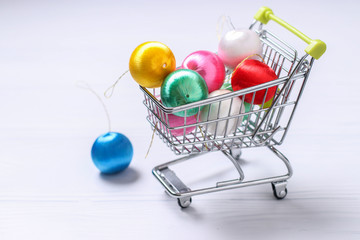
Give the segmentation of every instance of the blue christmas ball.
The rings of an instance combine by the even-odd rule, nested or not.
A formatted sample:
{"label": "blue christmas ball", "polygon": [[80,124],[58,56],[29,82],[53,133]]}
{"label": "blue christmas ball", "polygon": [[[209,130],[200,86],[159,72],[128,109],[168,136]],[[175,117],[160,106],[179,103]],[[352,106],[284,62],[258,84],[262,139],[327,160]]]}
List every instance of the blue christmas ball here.
{"label": "blue christmas ball", "polygon": [[132,159],[133,155],[133,148],[131,143],[129,139],[124,135],[120,133],[114,132],[108,132],[98,137],[95,141],[92,147],[91,151],[91,155],[94,165],[99,169],[101,173],[109,174],[113,174],[122,171],[128,167]]}

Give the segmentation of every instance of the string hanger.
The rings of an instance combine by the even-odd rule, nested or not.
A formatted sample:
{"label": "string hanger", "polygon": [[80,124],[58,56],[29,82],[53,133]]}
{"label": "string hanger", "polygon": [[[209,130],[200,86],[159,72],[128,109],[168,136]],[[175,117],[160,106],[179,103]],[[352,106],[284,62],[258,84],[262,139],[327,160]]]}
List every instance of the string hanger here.
{"label": "string hanger", "polygon": [[128,73],[129,71],[130,70],[126,70],[111,86],[104,92],[104,96],[107,98],[110,98],[113,94],[115,88],[118,83],[122,77]]}
{"label": "string hanger", "polygon": [[235,27],[232,22],[230,16],[222,15],[223,16],[219,17],[216,28],[216,34],[219,42],[221,39],[224,28],[225,23],[227,23],[227,25],[230,29],[235,30]]}
{"label": "string hanger", "polygon": [[151,139],[147,152],[145,156],[145,160],[146,159],[149,153],[153,143],[156,130],[158,130],[157,126],[158,124],[158,122],[155,123],[157,124],[155,124]]}
{"label": "string hanger", "polygon": [[[108,89],[104,92],[104,96],[107,98],[111,98],[113,94],[115,88],[118,83],[122,77],[126,75],[129,71],[130,70],[126,70]],[[146,159],[149,153],[153,143],[155,132],[157,129],[157,122],[154,128],[149,146],[147,152],[145,156],[145,160]],[[105,106],[103,102],[99,96],[87,85],[87,87],[86,88],[95,94],[99,99],[103,105],[108,117],[109,124],[110,124],[110,120]],[[82,88],[84,88],[83,86]]]}
{"label": "string hanger", "polygon": [[108,125],[108,129],[110,133],[111,131],[111,122],[109,113],[106,106],[104,102],[100,96],[100,95],[95,92],[88,83],[87,83],[83,81],[78,81],[76,85],[80,88],[86,90],[87,90],[94,94],[98,99],[102,105],[107,117]]}
{"label": "string hanger", "polygon": [[253,54],[248,56],[241,61],[231,73],[231,78],[233,74],[239,67],[240,67],[242,63],[250,58],[256,56],[258,57],[263,61],[261,62],[265,63],[265,61],[263,57],[259,54],[255,53],[257,54]]}
{"label": "string hanger", "polygon": [[[130,70],[126,70],[108,89],[104,92],[104,96],[107,98],[111,98],[111,97],[113,94],[115,88],[118,83],[122,77],[126,75],[129,71]],[[155,132],[157,128],[157,122],[156,124],[153,131],[152,136],[147,152],[145,156],[145,160],[146,159],[149,153],[152,146],[152,145],[154,138]],[[91,91],[99,98],[103,105],[105,108],[105,106],[102,100],[101,99],[92,89],[88,87],[89,90]],[[107,113],[106,107],[105,110]],[[107,114],[108,116],[108,113]],[[110,120],[109,121],[110,123]]]}

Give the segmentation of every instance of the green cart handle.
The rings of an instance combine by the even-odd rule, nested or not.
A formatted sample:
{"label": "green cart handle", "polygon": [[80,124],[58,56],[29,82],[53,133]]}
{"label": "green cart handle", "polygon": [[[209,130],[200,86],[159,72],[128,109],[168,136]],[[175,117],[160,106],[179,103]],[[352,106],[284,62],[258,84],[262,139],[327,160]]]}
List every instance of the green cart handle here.
{"label": "green cart handle", "polygon": [[318,59],[325,53],[326,49],[326,45],[323,41],[316,39],[312,39],[307,36],[280,18],[274,15],[273,11],[270,8],[266,7],[261,7],[255,15],[254,18],[258,21],[264,24],[267,24],[269,20],[272,20],[279,24],[288,30],[293,33],[308,44],[309,45],[305,48],[305,52],[309,54],[311,56],[316,59]]}

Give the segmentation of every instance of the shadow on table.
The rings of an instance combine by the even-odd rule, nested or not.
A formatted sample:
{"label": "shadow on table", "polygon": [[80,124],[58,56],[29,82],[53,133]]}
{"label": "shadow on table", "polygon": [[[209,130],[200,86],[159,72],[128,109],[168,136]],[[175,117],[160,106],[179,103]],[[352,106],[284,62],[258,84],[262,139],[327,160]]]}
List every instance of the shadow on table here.
{"label": "shadow on table", "polygon": [[114,184],[128,184],[136,182],[139,178],[140,176],[137,170],[134,169],[130,167],[119,173],[113,174],[106,174],[100,173],[99,175],[101,179],[107,182]]}
{"label": "shadow on table", "polygon": [[[340,235],[343,233],[349,234],[354,232],[358,233],[353,213],[347,211],[347,206],[354,206],[356,200],[349,197],[338,196],[330,190],[317,190],[293,191],[290,196],[282,200],[277,200],[271,199],[271,194],[260,191],[247,191],[244,188],[244,195],[233,193],[228,193],[223,197],[217,197],[215,193],[213,198],[210,194],[203,198],[195,198],[191,206],[186,209],[181,209],[182,216],[189,221],[197,222],[201,220],[202,224],[210,226],[210,229],[216,229],[223,234],[224,239],[228,236],[241,236],[247,239],[284,239],[285,237],[291,239],[316,239],[325,234],[332,239],[341,239]],[[297,234],[295,238],[288,237],[293,235]]]}

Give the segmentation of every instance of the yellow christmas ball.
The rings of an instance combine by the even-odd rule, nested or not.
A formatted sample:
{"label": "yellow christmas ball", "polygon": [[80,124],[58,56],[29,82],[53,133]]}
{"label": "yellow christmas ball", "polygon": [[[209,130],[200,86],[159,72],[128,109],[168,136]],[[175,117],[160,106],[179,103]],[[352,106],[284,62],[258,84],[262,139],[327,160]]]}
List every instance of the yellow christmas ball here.
{"label": "yellow christmas ball", "polygon": [[169,73],[173,72],[176,67],[176,63],[174,55],[168,47],[162,43],[154,41],[149,41],[151,42],[146,42],[140,45],[135,49],[131,55],[129,63],[129,69],[132,76],[135,81],[140,85],[147,88],[154,88],[161,87],[163,81]]}

